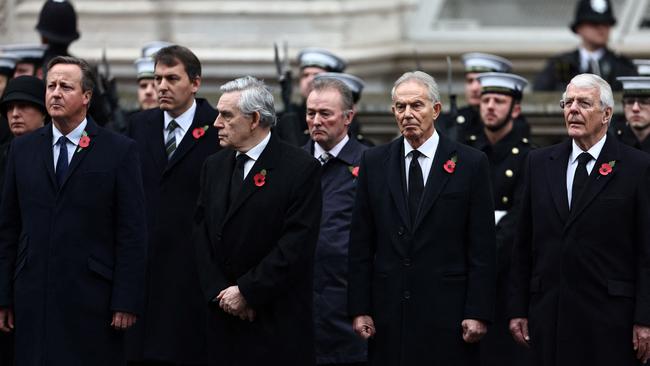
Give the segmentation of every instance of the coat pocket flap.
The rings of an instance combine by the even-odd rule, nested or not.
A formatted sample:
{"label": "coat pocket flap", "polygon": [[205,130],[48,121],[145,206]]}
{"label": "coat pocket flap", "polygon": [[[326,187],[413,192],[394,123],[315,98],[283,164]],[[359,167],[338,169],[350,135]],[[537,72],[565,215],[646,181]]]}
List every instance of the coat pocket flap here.
{"label": "coat pocket flap", "polygon": [[88,268],[92,271],[104,278],[108,280],[112,280],[113,276],[113,269],[106,265],[98,261],[92,257],[88,257]]}
{"label": "coat pocket flap", "polygon": [[621,296],[633,298],[635,297],[636,289],[635,283],[626,281],[614,280],[607,280],[608,294],[614,296]]}

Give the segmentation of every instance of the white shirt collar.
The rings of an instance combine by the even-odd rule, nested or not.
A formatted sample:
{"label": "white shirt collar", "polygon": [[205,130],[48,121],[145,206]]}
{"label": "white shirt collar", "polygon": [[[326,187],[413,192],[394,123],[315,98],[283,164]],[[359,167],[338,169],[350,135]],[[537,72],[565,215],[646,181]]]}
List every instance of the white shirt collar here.
{"label": "white shirt collar", "polygon": [[[347,143],[349,140],[349,136],[346,134],[342,140],[331,149],[332,150],[326,151],[334,157],[337,157],[340,152]],[[314,144],[314,157],[319,158],[322,154],[326,152],[325,148],[324,150],[317,142],[315,143]]]}
{"label": "white shirt collar", "polygon": [[[68,140],[75,145],[78,145],[84,131],[87,125],[87,119],[85,118],[76,128],[66,135]],[[52,145],[54,146],[58,141],[61,136],[63,136],[62,132],[59,131],[52,121],[52,126],[53,138]]]}
{"label": "white shirt collar", "polygon": [[[587,151],[593,158],[594,162],[597,160],[606,140],[607,134],[605,134],[602,138]],[[584,151],[576,144],[575,140],[572,140],[572,151],[569,162],[570,164],[574,163],[580,154]]]}
{"label": "white shirt collar", "polygon": [[[269,141],[271,136],[271,132],[269,132],[265,138],[259,143],[248,151],[246,153],[249,159],[253,161],[257,161],[262,152],[263,152]],[[243,153],[237,151],[235,156],[238,156]]]}
{"label": "white shirt collar", "polygon": [[[417,150],[423,155],[428,158],[433,159],[439,142],[439,136],[434,129],[432,136],[423,143]],[[405,137],[404,139],[404,156],[406,157],[413,150],[414,150]]]}
{"label": "white shirt collar", "polygon": [[597,60],[600,60],[604,55],[605,51],[604,47],[594,51],[589,51],[584,48],[585,47],[580,47],[579,50],[581,58],[582,59],[587,59],[593,58]]}
{"label": "white shirt collar", "polygon": [[181,129],[183,133],[187,132],[191,126],[193,121],[196,109],[196,100],[194,100],[190,108],[179,116],[174,118],[166,111],[164,111],[164,128],[166,131],[169,124],[174,119]]}

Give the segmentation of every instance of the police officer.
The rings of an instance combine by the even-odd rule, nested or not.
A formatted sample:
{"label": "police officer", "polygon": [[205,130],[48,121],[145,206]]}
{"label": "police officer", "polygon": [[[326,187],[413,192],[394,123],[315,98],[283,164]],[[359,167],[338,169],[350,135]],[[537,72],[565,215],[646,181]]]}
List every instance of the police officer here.
{"label": "police officer", "polygon": [[[479,108],[481,92],[481,87],[477,77],[480,73],[491,72],[495,72],[506,73],[511,71],[512,65],[510,61],[502,57],[490,54],[474,52],[462,55],[462,61],[464,65],[465,73],[465,98],[467,105],[459,109],[455,115],[449,113],[442,115],[436,123],[436,130],[459,142],[472,145],[482,133],[483,126],[480,122]],[[526,137],[529,135],[529,127],[522,114],[515,119],[515,124],[518,129],[521,128]]]}
{"label": "police officer", "polygon": [[522,171],[526,157],[531,148],[527,137],[522,130],[515,127],[515,120],[521,113],[521,101],[527,80],[517,75],[505,73],[482,73],[477,76],[481,86],[479,110],[483,128],[476,140],[469,141],[470,145],[484,152],[489,159],[494,198],[498,264],[497,283],[497,300],[495,310],[495,320],[481,344],[481,366],[526,365],[527,351],[514,342],[508,331],[508,321],[505,311],[507,296],[507,283],[511,249],[513,244],[514,230],[514,223],[517,218],[516,209],[517,193],[523,181]]}
{"label": "police officer", "polygon": [[552,57],[547,62],[542,72],[538,74],[534,82],[534,91],[563,91],[573,77],[582,73],[591,73],[599,75],[609,83],[614,91],[621,90],[621,84],[615,79],[619,76],[634,76],[638,74],[633,63],[625,57],[616,54],[607,48],[611,28],[616,22],[609,0],[581,0],[577,3],[574,22],[570,26],[571,30],[579,36],[581,40],[580,46],[575,50]]}
{"label": "police officer", "polygon": [[642,77],[619,77],[618,81],[622,83],[623,87],[623,106],[625,118],[613,121],[610,128],[620,140],[629,145],[637,148],[643,151],[650,153],[650,121],[650,76]]}
{"label": "police officer", "polygon": [[362,133],[361,134],[360,122],[357,116],[357,106],[362,94],[363,89],[365,85],[364,81],[360,78],[352,74],[333,72],[326,72],[318,74],[314,77],[313,81],[329,78],[338,80],[344,83],[351,91],[353,100],[353,109],[355,113],[349,128],[349,136],[350,136],[363,144],[367,146],[375,146],[371,141],[365,139]]}
{"label": "police officer", "polygon": [[50,60],[57,56],[69,56],[68,48],[71,43],[79,38],[80,34],[77,28],[77,15],[73,7],[68,1],[62,0],[47,0],[44,4],[39,14],[38,22],[35,28],[41,36],[42,43],[47,46],[43,59],[43,67],[46,67]]}
{"label": "police officer", "polygon": [[298,59],[300,66],[299,88],[302,100],[300,104],[291,103],[285,110],[279,120],[274,132],[283,140],[296,146],[303,146],[309,139],[309,133],[306,121],[306,99],[311,88],[311,83],[316,75],[327,72],[343,72],[346,67],[346,62],[338,56],[327,50],[319,48],[307,48],[300,51],[298,55]]}

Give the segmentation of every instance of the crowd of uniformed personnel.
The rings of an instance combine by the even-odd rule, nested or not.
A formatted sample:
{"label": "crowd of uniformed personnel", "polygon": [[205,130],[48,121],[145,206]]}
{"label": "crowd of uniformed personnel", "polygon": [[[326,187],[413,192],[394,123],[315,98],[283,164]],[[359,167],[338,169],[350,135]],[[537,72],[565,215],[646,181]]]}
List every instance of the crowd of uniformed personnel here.
{"label": "crowd of uniformed personnel", "polygon": [[[142,57],[135,61],[139,110],[123,112],[117,102],[114,83],[97,75],[90,114],[95,122],[139,141],[142,155],[147,155],[146,145],[156,143],[165,149],[151,161],[142,160],[148,209],[162,210],[167,217],[149,212],[150,245],[147,269],[146,312],[128,338],[127,356],[132,365],[168,365],[207,364],[208,343],[203,331],[193,334],[208,315],[195,310],[201,303],[196,273],[186,271],[194,256],[177,242],[187,243],[191,234],[191,221],[184,222],[180,215],[191,217],[198,192],[199,172],[204,159],[217,151],[217,132],[210,128],[219,112],[207,101],[193,97],[200,87],[200,63],[189,49],[164,42],[153,42],[142,47]],[[362,96],[364,81],[357,76],[345,73],[346,60],[322,48],[306,48],[298,54],[300,104],[288,103],[272,130],[280,139],[302,148],[319,160],[323,168],[322,189],[330,201],[323,201],[323,213],[332,215],[329,221],[323,218],[316,254],[314,287],[315,353],[319,365],[366,365],[366,344],[354,339],[345,299],[347,267],[332,262],[328,255],[344,261],[355,187],[348,175],[356,177],[361,153],[374,144],[362,135],[363,123],[356,115],[357,105]],[[529,81],[514,73],[511,61],[495,55],[473,52],[463,55],[466,106],[439,116],[435,123],[436,131],[455,141],[479,150],[487,156],[493,196],[497,259],[497,295],[494,320],[481,343],[481,365],[533,365],[528,349],[516,344],[508,330],[509,317],[506,308],[511,257],[521,200],[526,159],[534,147],[522,103]],[[624,115],[613,119],[609,127],[610,134],[626,144],[650,154],[650,62],[640,60],[635,63],[607,48],[610,29],[616,22],[609,1],[582,0],[577,3],[575,19],[569,28],[582,39],[576,50],[552,57],[530,85],[534,91],[563,91],[576,75],[586,73],[599,75],[615,90],[622,90]],[[8,151],[13,138],[36,130],[49,123],[45,97],[48,62],[58,56],[68,56],[68,46],[80,36],[76,26],[76,14],[70,2],[48,0],[43,7],[36,28],[44,42],[40,45],[0,45],[0,169],[4,172]],[[354,150],[343,152],[314,132],[314,115],[320,113],[328,88],[336,90],[347,106],[343,111],[345,141],[354,140]],[[191,151],[192,164],[175,161],[190,150],[185,139],[193,138],[200,142],[203,135],[194,128],[198,121],[213,141]],[[13,342],[10,334],[0,336],[0,364],[11,364]],[[290,85],[283,82],[284,94],[291,93]],[[189,177],[197,180],[196,185],[183,182]],[[186,85],[182,84],[185,73],[190,77]],[[336,219],[338,211],[347,213]],[[331,232],[346,233],[345,238]],[[182,195],[185,202],[176,201]]]}

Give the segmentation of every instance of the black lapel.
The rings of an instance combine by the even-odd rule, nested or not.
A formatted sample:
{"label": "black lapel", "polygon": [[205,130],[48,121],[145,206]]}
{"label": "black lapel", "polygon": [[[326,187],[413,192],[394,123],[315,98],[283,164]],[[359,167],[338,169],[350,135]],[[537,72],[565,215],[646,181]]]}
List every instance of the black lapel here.
{"label": "black lapel", "polygon": [[[234,201],[229,206],[227,216],[223,223],[228,221],[232,216],[252,194],[261,189],[269,189],[265,186],[274,184],[273,179],[273,169],[276,165],[276,161],[279,156],[281,147],[276,137],[272,133],[270,140],[258,159],[254,164],[251,170],[245,178],[240,192]],[[263,170],[266,171],[265,181],[264,185],[259,187],[254,184],[253,177]]]}
{"label": "black lapel", "polygon": [[41,156],[43,157],[43,161],[51,183],[55,190],[58,189],[57,184],[54,168],[53,153],[54,144],[53,140],[52,123],[50,123],[41,128],[40,133],[42,140],[40,143],[41,145]]}
{"label": "black lapel", "polygon": [[89,145],[84,148],[77,146],[70,163],[70,165],[66,175],[60,188],[61,190],[79,165],[82,160],[87,156],[95,144],[94,140],[97,135],[99,131],[98,127],[92,119],[88,115],[87,120],[87,124],[84,130],[87,134],[90,139]]}
{"label": "black lapel", "polygon": [[[207,207],[212,207],[215,213],[211,221],[214,228],[218,228],[217,233],[221,233],[226,220],[226,216],[228,212],[228,204],[229,198],[230,182],[235,163],[235,151],[229,150],[227,154],[225,154],[225,158],[215,164],[218,168],[218,171],[211,173],[215,180],[214,185],[216,190],[214,199],[210,202],[203,203]],[[206,190],[210,188],[202,188]]]}
{"label": "black lapel", "polygon": [[[152,118],[142,122],[147,124],[146,131],[150,131],[146,135],[146,142],[149,152],[152,156],[153,160],[157,166],[160,173],[167,165],[167,158],[164,145],[164,136],[163,132],[164,126],[164,115],[162,110],[156,109],[154,113],[148,115]],[[138,123],[137,121],[132,123]]]}
{"label": "black lapel", "polygon": [[389,151],[386,161],[386,174],[390,192],[402,222],[411,232],[411,225],[406,197],[404,155],[404,150],[403,146],[405,138],[401,137],[390,144]]}
{"label": "black lapel", "polygon": [[[613,135],[609,134],[608,135],[602,150],[588,178],[583,191],[577,201],[575,207],[572,208],[568,220],[565,225],[565,231],[595,198],[600,191],[611,181],[612,177],[616,175],[617,168],[619,168],[619,143]],[[611,162],[615,161],[614,167],[610,173],[606,175],[602,175],[599,171],[602,164]]]}
{"label": "black lapel", "polygon": [[571,152],[571,140],[567,140],[553,148],[546,163],[546,176],[548,180],[548,185],[550,189],[552,198],[558,214],[563,222],[566,222],[569,214],[569,210],[566,185],[566,171],[567,169],[569,156]]}
{"label": "black lapel", "polygon": [[[438,133],[439,139],[439,143],[435,153],[430,171],[428,176],[427,181],[416,219],[416,223],[413,229],[414,232],[421,223],[423,218],[435,203],[440,193],[447,183],[452,173],[448,173],[444,170],[443,166],[447,160],[451,159],[456,152],[455,147],[453,142],[442,135]],[[463,169],[463,161],[456,161],[456,169]]]}
{"label": "black lapel", "polygon": [[[184,136],[166,167],[165,172],[169,171],[171,169],[198,143],[199,139],[205,138],[205,134],[198,138],[194,138],[194,130],[200,128],[214,128],[213,126],[214,120],[210,120],[206,115],[208,114],[206,108],[212,108],[197,100],[197,105],[192,123],[190,127]],[[218,143],[218,141],[214,141],[213,143]]]}

